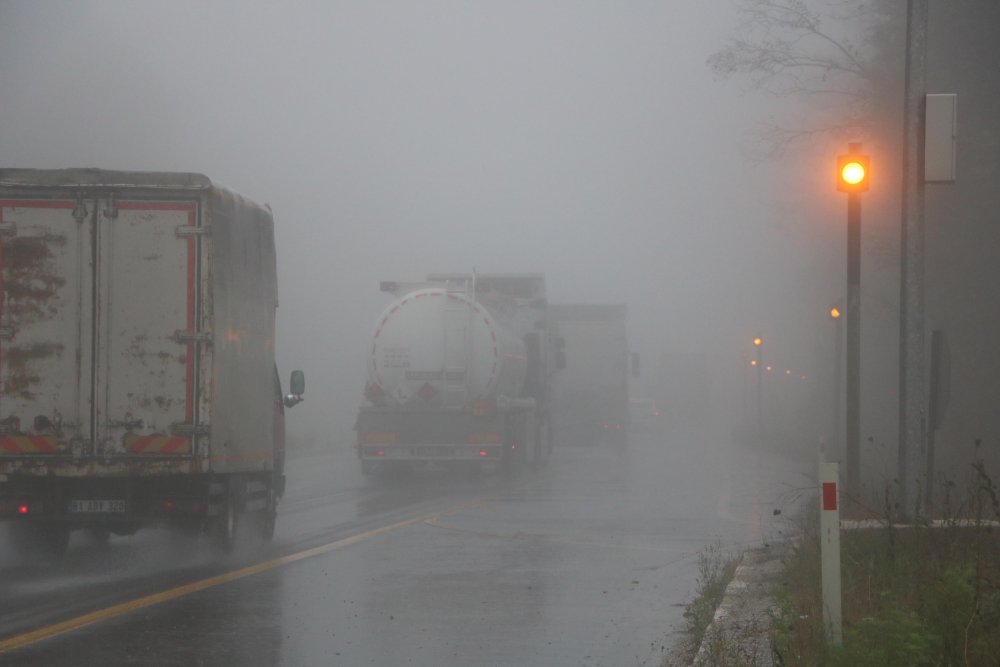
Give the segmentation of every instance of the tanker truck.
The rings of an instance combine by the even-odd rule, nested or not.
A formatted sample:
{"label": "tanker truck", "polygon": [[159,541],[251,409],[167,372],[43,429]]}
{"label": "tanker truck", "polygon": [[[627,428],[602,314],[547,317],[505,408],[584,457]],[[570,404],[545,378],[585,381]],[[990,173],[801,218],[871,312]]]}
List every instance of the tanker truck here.
{"label": "tanker truck", "polygon": [[363,473],[416,467],[427,464],[468,465],[513,471],[525,462],[546,463],[552,452],[552,428],[549,416],[550,378],[561,365],[558,339],[551,332],[543,274],[431,274],[424,282],[408,283],[383,282],[380,289],[395,298],[377,319],[367,350],[368,379],[356,424],[358,439],[357,452]]}
{"label": "tanker truck", "polygon": [[12,545],[27,553],[57,556],[66,548],[71,531],[82,528],[100,540],[155,524],[211,535],[224,550],[232,549],[237,534],[249,530],[270,538],[284,484],[284,410],[299,401],[305,385],[302,373],[293,371],[289,394],[283,394],[275,363],[276,262],[272,212],[191,173],[118,172],[92,169],[36,170],[2,169],[0,175],[0,516]]}

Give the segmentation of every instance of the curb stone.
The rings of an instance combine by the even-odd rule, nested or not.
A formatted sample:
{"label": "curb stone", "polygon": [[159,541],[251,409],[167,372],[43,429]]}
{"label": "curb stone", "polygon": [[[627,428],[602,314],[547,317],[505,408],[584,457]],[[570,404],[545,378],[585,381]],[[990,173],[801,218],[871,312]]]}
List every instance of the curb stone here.
{"label": "curb stone", "polygon": [[779,611],[772,594],[774,580],[786,568],[781,558],[788,546],[783,544],[773,544],[744,552],[711,622],[706,631],[691,667],[711,667],[717,665],[752,665],[756,667],[774,667],[774,658],[770,638],[772,621]]}

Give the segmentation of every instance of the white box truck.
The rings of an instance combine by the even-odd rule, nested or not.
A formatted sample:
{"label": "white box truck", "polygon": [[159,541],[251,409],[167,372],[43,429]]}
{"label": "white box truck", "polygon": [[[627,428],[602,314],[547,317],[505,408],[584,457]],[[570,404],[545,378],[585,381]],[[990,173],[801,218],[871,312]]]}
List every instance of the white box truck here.
{"label": "white box truck", "polygon": [[284,487],[284,408],[299,401],[305,384],[301,371],[294,372],[288,396],[281,391],[274,358],[277,293],[273,223],[270,211],[213,184],[203,174],[120,172],[91,169],[45,170],[0,169],[0,515],[16,548],[60,554],[72,529],[87,529],[100,538],[131,533],[145,525],[162,524],[211,533],[223,548],[231,549],[239,526],[255,528],[266,538],[273,532],[276,505]]}

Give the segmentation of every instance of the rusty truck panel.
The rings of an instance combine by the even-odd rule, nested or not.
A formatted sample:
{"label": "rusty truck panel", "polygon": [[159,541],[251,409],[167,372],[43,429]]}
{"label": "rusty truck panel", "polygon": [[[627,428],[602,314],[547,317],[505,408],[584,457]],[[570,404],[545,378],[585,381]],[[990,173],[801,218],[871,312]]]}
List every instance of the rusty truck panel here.
{"label": "rusty truck panel", "polygon": [[278,456],[274,438],[281,409],[274,382],[274,335],[277,294],[273,224],[270,212],[193,174],[151,174],[89,170],[35,171],[0,170],[0,473],[69,476],[255,472],[272,470]]}
{"label": "rusty truck panel", "polygon": [[91,393],[84,366],[91,340],[89,327],[84,326],[92,308],[92,295],[82,279],[92,261],[92,248],[88,232],[74,201],[65,199],[0,199],[0,408],[0,455],[19,453],[54,454],[60,441],[81,442],[90,438]]}

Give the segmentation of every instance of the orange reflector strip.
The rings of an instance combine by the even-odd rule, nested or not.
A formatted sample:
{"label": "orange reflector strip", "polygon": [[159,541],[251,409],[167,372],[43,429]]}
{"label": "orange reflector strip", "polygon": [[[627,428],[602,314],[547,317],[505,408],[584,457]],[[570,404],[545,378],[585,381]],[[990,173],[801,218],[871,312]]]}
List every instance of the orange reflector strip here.
{"label": "orange reflector strip", "polygon": [[472,405],[473,409],[473,414],[476,416],[486,416],[495,414],[496,410],[496,405],[495,401],[491,400],[478,399],[473,401]]}
{"label": "orange reflector strip", "polygon": [[0,438],[0,452],[13,453],[17,454],[26,453],[56,453],[56,438],[45,436],[5,436]]}
{"label": "orange reflector strip", "polygon": [[395,432],[375,431],[364,431],[361,435],[362,442],[366,444],[394,444],[399,442],[399,434]]}
{"label": "orange reflector strip", "polygon": [[126,449],[129,453],[148,454],[186,454],[190,452],[190,443],[187,438],[175,436],[136,436],[126,441]]}
{"label": "orange reflector strip", "polygon": [[472,444],[502,444],[503,440],[501,434],[492,432],[471,432],[467,438],[467,443]]}

